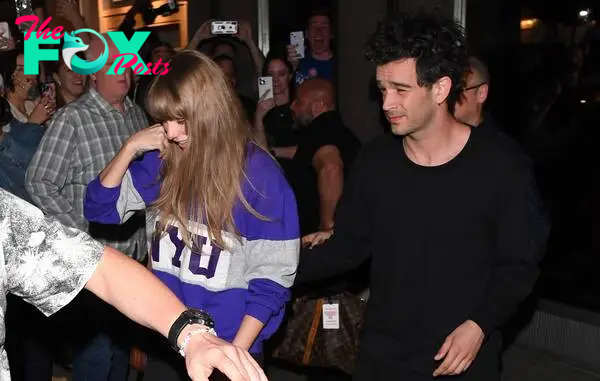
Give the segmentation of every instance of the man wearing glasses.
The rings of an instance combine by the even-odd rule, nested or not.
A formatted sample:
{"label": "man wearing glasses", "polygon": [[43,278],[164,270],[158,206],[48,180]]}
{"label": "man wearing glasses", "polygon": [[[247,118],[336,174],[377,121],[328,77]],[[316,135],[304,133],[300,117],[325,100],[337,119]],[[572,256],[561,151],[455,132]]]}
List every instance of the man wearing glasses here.
{"label": "man wearing glasses", "polygon": [[488,96],[490,79],[488,68],[481,60],[471,55],[469,59],[470,72],[467,77],[465,87],[458,102],[457,101],[455,112],[455,118],[460,121],[473,127],[481,126],[486,129],[496,130],[491,118],[483,112],[483,108]]}

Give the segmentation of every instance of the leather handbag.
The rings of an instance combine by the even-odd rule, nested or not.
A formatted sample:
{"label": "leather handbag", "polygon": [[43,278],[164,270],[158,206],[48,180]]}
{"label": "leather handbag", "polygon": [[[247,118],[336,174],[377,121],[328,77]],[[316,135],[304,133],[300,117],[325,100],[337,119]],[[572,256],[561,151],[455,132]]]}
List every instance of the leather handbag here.
{"label": "leather handbag", "polygon": [[[324,298],[312,299],[305,297],[295,299],[289,307],[287,323],[282,329],[282,337],[276,341],[273,357],[295,364],[314,367],[336,368],[351,375],[353,369],[358,349],[360,332],[363,324],[366,302],[354,294],[345,292]],[[323,324],[323,304],[339,304],[339,329],[324,329]]]}

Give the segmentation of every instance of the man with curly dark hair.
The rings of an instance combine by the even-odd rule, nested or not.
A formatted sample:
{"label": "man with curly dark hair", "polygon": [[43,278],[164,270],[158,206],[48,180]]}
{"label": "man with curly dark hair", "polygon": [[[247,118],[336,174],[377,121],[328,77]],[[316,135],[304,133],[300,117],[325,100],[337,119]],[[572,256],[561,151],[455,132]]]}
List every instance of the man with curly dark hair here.
{"label": "man with curly dark hair", "polygon": [[376,66],[377,81],[383,100],[383,109],[393,131],[365,146],[354,164],[353,171],[336,211],[335,232],[326,242],[315,246],[327,237],[324,232],[305,237],[303,244],[314,248],[301,255],[297,281],[302,282],[325,278],[356,267],[371,256],[371,280],[370,297],[354,376],[354,380],[382,380],[421,381],[452,376],[458,380],[499,381],[500,329],[531,290],[538,274],[538,263],[543,253],[549,229],[534,182],[529,161],[510,139],[459,122],[453,116],[454,108],[463,88],[462,80],[469,66],[465,37],[456,23],[423,14],[397,16],[381,22],[367,45],[367,56]]}

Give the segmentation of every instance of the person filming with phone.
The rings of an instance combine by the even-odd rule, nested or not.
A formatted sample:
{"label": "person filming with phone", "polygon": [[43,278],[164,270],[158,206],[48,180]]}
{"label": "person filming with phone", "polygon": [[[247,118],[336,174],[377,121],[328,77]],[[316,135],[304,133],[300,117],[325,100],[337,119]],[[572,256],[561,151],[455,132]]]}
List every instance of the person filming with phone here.
{"label": "person filming with phone", "polygon": [[318,77],[326,79],[334,83],[336,82],[335,71],[335,59],[332,47],[333,33],[331,16],[326,9],[315,9],[308,18],[308,23],[306,29],[306,40],[308,47],[304,48],[304,35],[302,31],[290,33],[290,45],[287,46],[288,60],[293,64],[295,71],[295,84],[298,86],[308,79]]}
{"label": "person filming with phone", "polygon": [[211,20],[205,22],[195,33],[187,48],[193,50],[200,50],[212,58],[222,69],[234,87],[242,103],[248,122],[253,125],[257,96],[257,78],[261,75],[264,58],[262,53],[254,41],[251,24],[244,20]]}
{"label": "person filming with phone", "polygon": [[251,55],[255,73],[258,77],[262,70],[264,56],[252,38],[252,29],[250,23],[246,21],[217,21],[212,19],[205,22],[196,32],[188,44],[187,49],[197,49],[205,42],[211,39],[214,39],[211,51],[209,55],[214,58],[222,55],[226,55],[236,60],[238,57],[237,41],[246,47]]}
{"label": "person filming with phone", "polygon": [[27,167],[38,146],[44,132],[43,124],[50,118],[55,108],[55,103],[50,95],[38,97],[38,79],[36,75],[24,75],[24,57],[23,50],[15,49],[11,51],[0,53],[2,59],[1,70],[1,75],[3,82],[1,105],[2,122],[0,126],[0,187],[26,200],[31,200],[25,188],[25,175]]}
{"label": "person filming with phone", "polygon": [[[279,55],[271,52],[266,59],[263,72],[263,77],[259,77],[259,101],[256,110],[254,122],[255,131],[261,140],[272,149],[276,147],[292,147],[297,145],[297,138],[293,126],[293,120],[290,107],[291,102],[293,67],[284,55]],[[291,166],[290,159],[284,158],[277,158],[287,178],[290,174]]]}

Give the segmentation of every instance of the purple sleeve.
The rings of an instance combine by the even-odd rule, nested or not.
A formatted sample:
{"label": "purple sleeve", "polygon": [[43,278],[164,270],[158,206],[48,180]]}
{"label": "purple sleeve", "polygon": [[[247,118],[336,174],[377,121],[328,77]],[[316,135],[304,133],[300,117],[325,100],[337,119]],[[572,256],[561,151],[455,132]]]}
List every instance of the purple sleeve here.
{"label": "purple sleeve", "polygon": [[84,216],[88,221],[109,224],[121,224],[121,218],[116,208],[121,189],[120,185],[113,188],[104,187],[101,183],[98,177],[88,184],[84,200]]}
{"label": "purple sleeve", "polygon": [[[300,246],[300,235],[296,200],[293,192],[274,160],[259,151],[248,166],[247,173],[251,185],[247,184],[244,188],[248,201],[256,211],[268,219],[261,219],[245,211],[244,218],[235,219],[244,222],[237,226],[245,240],[246,264],[245,279],[248,283],[247,314],[256,318],[267,325],[274,316],[281,317],[286,303],[290,300],[290,288],[294,282],[298,261]],[[278,325],[277,322],[270,322],[269,327]]]}
{"label": "purple sleeve", "polygon": [[289,289],[269,279],[254,279],[249,282],[249,290],[247,300],[247,305],[246,314],[251,316],[257,319],[266,325],[273,315],[277,315],[282,312],[285,305],[290,299],[291,293]]}
{"label": "purple sleeve", "polygon": [[84,216],[89,221],[107,224],[120,224],[126,221],[135,211],[144,209],[157,198],[160,190],[159,172],[161,163],[157,150],[145,154],[142,158],[131,163],[127,172],[119,186],[111,188],[103,186],[97,176],[87,187],[84,202]]}
{"label": "purple sleeve", "polygon": [[160,152],[158,151],[150,151],[143,156],[140,160],[132,162],[129,169],[134,187],[141,197],[146,205],[150,205],[157,199],[160,191],[160,170],[162,162],[159,156]]}

